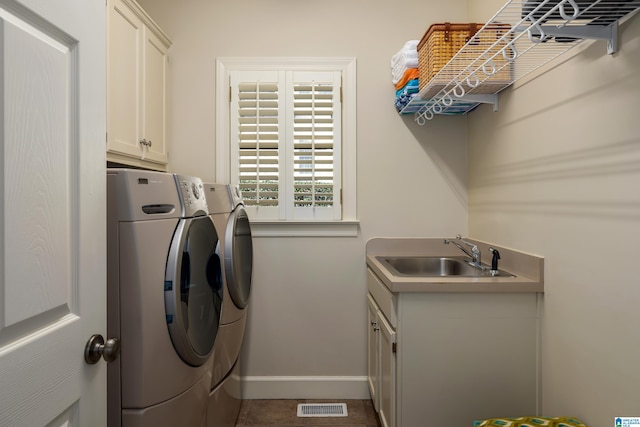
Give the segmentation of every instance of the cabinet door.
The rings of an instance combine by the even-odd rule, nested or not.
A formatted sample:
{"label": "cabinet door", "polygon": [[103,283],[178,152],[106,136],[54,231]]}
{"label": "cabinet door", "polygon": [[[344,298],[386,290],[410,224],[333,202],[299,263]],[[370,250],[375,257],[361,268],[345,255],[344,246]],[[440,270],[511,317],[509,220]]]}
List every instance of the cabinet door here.
{"label": "cabinet door", "polygon": [[380,404],[379,415],[383,427],[396,427],[396,355],[395,351],[396,335],[395,331],[380,312],[378,312],[377,322],[380,329],[379,339],[380,341],[379,349],[380,365],[380,381],[379,396]]}
{"label": "cabinet door", "polygon": [[143,154],[139,143],[141,130],[139,126],[141,119],[141,108],[140,101],[142,93],[139,76],[142,64],[140,49],[144,26],[141,20],[120,0],[111,0],[109,4],[107,19],[107,80],[108,84],[107,103],[107,147],[108,151],[135,157],[139,157]]}
{"label": "cabinet door", "polygon": [[378,307],[370,294],[368,297],[368,383],[372,401],[376,412],[379,412],[379,408],[380,404],[378,391],[380,387],[379,382],[380,375],[379,352],[379,335],[380,335],[377,317],[378,315]]}
{"label": "cabinet door", "polygon": [[143,130],[142,135],[147,145],[143,146],[145,159],[156,162],[167,163],[166,116],[166,97],[167,59],[167,48],[153,32],[145,27],[144,34],[144,43],[143,47],[144,55],[143,86],[144,90],[143,115]]}

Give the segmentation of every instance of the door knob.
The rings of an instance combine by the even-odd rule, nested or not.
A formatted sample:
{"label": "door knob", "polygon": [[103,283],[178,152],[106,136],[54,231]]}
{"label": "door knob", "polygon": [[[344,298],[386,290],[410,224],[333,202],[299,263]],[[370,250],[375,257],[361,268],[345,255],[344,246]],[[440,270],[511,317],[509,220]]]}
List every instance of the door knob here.
{"label": "door knob", "polygon": [[107,362],[113,362],[117,357],[120,350],[120,342],[118,338],[110,338],[105,342],[101,334],[94,334],[87,343],[85,347],[84,355],[86,363],[91,364],[95,364],[99,361],[101,357]]}

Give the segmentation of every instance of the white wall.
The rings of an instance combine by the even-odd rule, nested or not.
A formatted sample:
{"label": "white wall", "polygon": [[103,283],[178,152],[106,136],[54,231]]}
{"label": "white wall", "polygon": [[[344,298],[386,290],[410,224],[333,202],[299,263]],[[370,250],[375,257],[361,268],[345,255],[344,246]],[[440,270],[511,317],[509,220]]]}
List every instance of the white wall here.
{"label": "white wall", "polygon": [[472,237],[536,253],[545,257],[545,286],[542,341],[543,413],[549,415],[575,416],[590,426],[613,426],[615,416],[640,416],[640,318],[638,314],[640,284],[636,270],[640,236],[640,118],[640,18],[636,16],[620,28],[620,52],[607,56],[605,42],[588,43],[540,75],[505,91],[500,97],[500,112],[494,113],[486,105],[469,115],[469,230]]}
{"label": "white wall", "polygon": [[[217,56],[357,56],[358,63],[358,208],[362,231],[357,238],[256,238],[256,274],[245,355],[246,375],[258,377],[357,377],[365,375],[365,323],[364,242],[373,236],[432,236],[466,234],[466,119],[439,117],[421,128],[395,114],[387,60],[408,39],[420,37],[430,22],[465,19],[464,2],[355,0],[350,2],[306,0],[197,1],[139,0],[172,38],[170,100],[171,169],[215,179],[214,64]],[[640,194],[635,187],[640,178],[640,95],[640,18],[636,17],[622,27],[620,53],[608,56],[603,42],[590,43],[534,79],[516,85],[501,94],[499,113],[484,105],[469,115],[469,236],[546,256],[543,350],[543,411],[549,415],[576,415],[591,426],[610,426],[614,416],[639,415],[640,351],[640,322],[636,314],[640,288],[632,268],[636,260],[635,243],[640,241]],[[469,21],[485,20],[504,2],[467,0]],[[331,35],[318,36],[325,27],[312,14],[330,6],[339,9]],[[293,387],[272,387],[272,393],[292,391]],[[299,393],[293,397],[315,397]]]}
{"label": "white wall", "polygon": [[255,238],[254,281],[244,361],[248,397],[368,397],[364,379],[366,372],[366,294],[364,245],[370,237],[421,236],[450,236],[467,231],[467,174],[466,117],[443,118],[426,127],[418,127],[410,117],[400,118],[393,107],[394,90],[390,75],[390,58],[408,39],[419,39],[431,22],[466,20],[466,1],[404,0],[390,2],[385,0],[215,0],[143,0],[139,1],[171,38],[169,100],[170,170],[199,176],[207,180],[215,180],[215,57],[284,56],[357,57],[357,146],[358,214],[361,230],[356,238]]}

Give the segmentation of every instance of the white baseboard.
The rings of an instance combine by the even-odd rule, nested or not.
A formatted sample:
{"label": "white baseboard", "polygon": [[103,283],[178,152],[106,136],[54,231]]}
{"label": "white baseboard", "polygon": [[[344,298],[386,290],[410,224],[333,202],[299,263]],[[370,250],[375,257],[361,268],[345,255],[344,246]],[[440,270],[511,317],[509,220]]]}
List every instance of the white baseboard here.
{"label": "white baseboard", "polygon": [[370,399],[366,376],[330,376],[308,377],[280,376],[245,376],[241,378],[243,391],[242,393],[243,399]]}

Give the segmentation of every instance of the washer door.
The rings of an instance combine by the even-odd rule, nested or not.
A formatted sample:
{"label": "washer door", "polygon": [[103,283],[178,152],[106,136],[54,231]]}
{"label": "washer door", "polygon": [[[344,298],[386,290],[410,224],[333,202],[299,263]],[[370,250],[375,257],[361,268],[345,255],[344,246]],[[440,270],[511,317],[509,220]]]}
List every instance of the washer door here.
{"label": "washer door", "polygon": [[187,363],[194,366],[199,366],[206,362],[212,350],[219,326],[223,294],[220,252],[220,242],[213,223],[209,217],[196,217],[198,218],[181,219],[176,228],[168,257],[165,278],[165,301],[166,319],[172,343],[180,357]]}
{"label": "washer door", "polygon": [[252,281],[252,238],[249,219],[243,205],[238,205],[236,209],[231,213],[227,227],[225,238],[225,252],[224,256],[225,268],[228,290],[232,300],[237,307],[242,309],[248,304]]}

